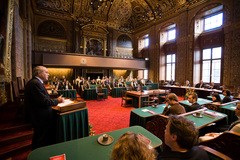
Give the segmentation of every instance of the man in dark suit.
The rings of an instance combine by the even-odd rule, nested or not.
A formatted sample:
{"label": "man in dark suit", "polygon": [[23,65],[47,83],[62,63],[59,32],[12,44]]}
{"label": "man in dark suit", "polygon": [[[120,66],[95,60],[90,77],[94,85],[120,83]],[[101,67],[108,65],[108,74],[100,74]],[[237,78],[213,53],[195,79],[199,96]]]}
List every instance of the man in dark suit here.
{"label": "man in dark suit", "polygon": [[204,88],[205,85],[201,79],[199,84],[198,82],[198,84],[194,87],[197,88]]}
{"label": "man in dark suit", "polygon": [[[178,96],[177,98],[176,94],[172,93],[170,94],[168,94],[167,99],[166,98],[167,102],[165,108],[162,114],[164,115],[168,115],[172,114],[173,115],[177,115],[181,114],[186,113],[185,108],[183,106],[178,103]],[[168,106],[171,105],[171,107]]]}
{"label": "man in dark suit", "polygon": [[52,116],[52,106],[56,106],[59,103],[64,102],[64,98],[61,96],[55,99],[51,99],[46,89],[45,88],[43,83],[48,80],[49,76],[49,72],[48,72],[47,68],[46,68],[42,66],[38,66],[33,69],[33,78],[29,81],[25,87],[24,100],[26,111],[30,116],[34,129],[34,133],[32,141],[32,149],[34,149],[54,143],[53,138],[54,140],[54,134]]}
{"label": "man in dark suit", "polygon": [[188,99],[189,103],[192,103],[192,105],[187,108],[187,112],[193,111],[199,109],[201,109],[201,104],[200,106],[197,102],[198,96],[196,93],[194,93],[190,95],[189,94]]}

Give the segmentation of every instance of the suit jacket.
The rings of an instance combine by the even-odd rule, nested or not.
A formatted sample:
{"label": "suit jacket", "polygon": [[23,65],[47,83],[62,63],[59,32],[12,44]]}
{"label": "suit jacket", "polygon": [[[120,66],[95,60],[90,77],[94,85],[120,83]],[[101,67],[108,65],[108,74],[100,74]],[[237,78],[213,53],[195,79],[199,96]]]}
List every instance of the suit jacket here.
{"label": "suit jacket", "polygon": [[47,124],[51,121],[52,115],[52,106],[56,106],[58,103],[58,99],[51,99],[47,91],[42,83],[35,77],[33,77],[27,84],[25,87],[24,97],[24,101],[27,112],[27,114],[30,114],[33,125],[43,125]]}
{"label": "suit jacket", "polygon": [[[200,84],[201,85],[199,82],[198,84],[196,84],[195,88],[200,88]],[[205,84],[203,83],[201,87],[202,88],[204,88]]]}
{"label": "suit jacket", "polygon": [[201,109],[201,105],[200,105],[197,103],[193,103],[191,106],[187,107],[187,112],[193,111],[199,109]]}
{"label": "suit jacket", "polygon": [[171,115],[169,114],[177,115],[181,114],[186,113],[185,108],[181,105],[178,103],[176,103],[170,107],[166,108],[166,106],[162,114],[165,115]]}

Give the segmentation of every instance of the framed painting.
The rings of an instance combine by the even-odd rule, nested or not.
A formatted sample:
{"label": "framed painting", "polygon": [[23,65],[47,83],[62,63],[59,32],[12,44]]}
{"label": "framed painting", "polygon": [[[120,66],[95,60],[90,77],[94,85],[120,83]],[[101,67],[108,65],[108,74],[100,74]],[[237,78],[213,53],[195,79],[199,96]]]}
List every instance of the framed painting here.
{"label": "framed painting", "polygon": [[0,82],[9,82],[11,78],[11,53],[12,35],[13,20],[14,8],[14,0],[1,0],[0,11]]}

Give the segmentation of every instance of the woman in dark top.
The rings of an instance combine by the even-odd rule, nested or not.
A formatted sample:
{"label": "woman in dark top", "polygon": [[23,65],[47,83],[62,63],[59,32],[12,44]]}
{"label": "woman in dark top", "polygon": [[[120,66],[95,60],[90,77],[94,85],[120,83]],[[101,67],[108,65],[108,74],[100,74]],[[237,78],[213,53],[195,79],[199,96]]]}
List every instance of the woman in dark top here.
{"label": "woman in dark top", "polygon": [[230,98],[231,93],[230,90],[227,89],[223,91],[223,95],[225,96],[222,103],[227,103],[232,101],[231,96]]}
{"label": "woman in dark top", "polygon": [[214,93],[213,95],[212,93],[212,98],[213,102],[217,102],[221,103],[221,99],[218,93]]}

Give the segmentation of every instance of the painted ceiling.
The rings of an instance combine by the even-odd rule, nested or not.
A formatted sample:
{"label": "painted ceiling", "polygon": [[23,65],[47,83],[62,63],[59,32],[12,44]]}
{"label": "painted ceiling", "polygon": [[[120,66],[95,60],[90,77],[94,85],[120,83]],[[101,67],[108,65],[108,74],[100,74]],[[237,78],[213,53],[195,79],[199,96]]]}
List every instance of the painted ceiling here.
{"label": "painted ceiling", "polygon": [[79,21],[85,23],[91,21],[95,23],[102,23],[106,24],[111,27],[115,28],[121,27],[131,29],[135,29],[142,26],[146,23],[158,20],[167,15],[169,11],[173,11],[184,6],[186,6],[193,2],[198,0],[32,0],[34,11],[37,14],[58,18]]}

